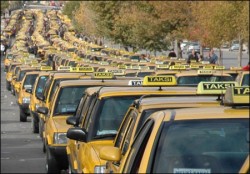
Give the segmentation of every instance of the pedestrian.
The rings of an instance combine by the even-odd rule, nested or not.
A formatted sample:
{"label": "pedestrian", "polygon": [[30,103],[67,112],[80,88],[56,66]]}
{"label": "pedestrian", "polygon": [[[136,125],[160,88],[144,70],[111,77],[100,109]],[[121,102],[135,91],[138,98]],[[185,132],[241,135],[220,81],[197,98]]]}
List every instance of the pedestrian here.
{"label": "pedestrian", "polygon": [[9,47],[6,41],[4,44],[5,49],[4,47],[4,55],[6,55],[7,50]]}
{"label": "pedestrian", "polygon": [[194,61],[198,62],[199,58],[197,54],[194,49],[193,49],[191,53],[191,54],[188,55],[187,63],[189,64],[192,62],[190,61]]}
{"label": "pedestrian", "polygon": [[5,47],[3,43],[1,43],[1,59],[4,54],[5,48]]}
{"label": "pedestrian", "polygon": [[210,63],[210,52],[207,52],[206,56],[202,57],[201,55],[201,61],[205,61]]}
{"label": "pedestrian", "polygon": [[210,64],[217,64],[218,58],[219,57],[215,54],[213,49],[211,49],[210,54]]}
{"label": "pedestrian", "polygon": [[174,49],[171,49],[171,50],[168,55],[168,57],[177,57],[176,52],[175,54]]}
{"label": "pedestrian", "polygon": [[250,71],[250,62],[248,62],[248,64],[241,69],[244,71]]}

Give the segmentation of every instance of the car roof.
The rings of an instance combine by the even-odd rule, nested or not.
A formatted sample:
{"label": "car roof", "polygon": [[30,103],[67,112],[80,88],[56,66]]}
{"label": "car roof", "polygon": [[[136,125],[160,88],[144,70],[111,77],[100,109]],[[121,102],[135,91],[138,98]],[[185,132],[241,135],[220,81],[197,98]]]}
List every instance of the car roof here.
{"label": "car roof", "polygon": [[180,96],[176,96],[156,97],[149,97],[135,100],[134,104],[138,103],[139,105],[139,109],[138,109],[140,112],[145,109],[161,108],[176,107],[190,107],[195,104],[196,104],[196,106],[214,106],[219,104],[218,100],[217,102],[215,96],[199,96],[195,95],[191,96],[184,96],[178,95]]}
{"label": "car roof", "polygon": [[26,72],[25,76],[26,75],[35,74],[39,74],[40,71],[29,71],[31,72]]}
{"label": "car roof", "polygon": [[[243,108],[245,109],[239,108],[241,109],[235,109],[230,107],[222,106],[216,106],[218,107],[197,108],[179,109],[174,111],[176,112],[174,120],[191,120],[210,119],[224,119],[229,118],[227,119],[244,118],[248,118],[249,120],[249,108]],[[165,116],[164,121],[169,121],[170,115],[172,114],[168,113],[169,116]],[[166,112],[166,109],[165,111],[163,110],[162,112]]]}
{"label": "car roof", "polygon": [[159,88],[160,87],[144,87],[138,86],[140,87],[134,86],[130,86],[126,87],[104,87],[100,90],[99,95],[100,98],[110,96],[123,96],[132,95],[134,96],[139,95],[152,94],[153,92],[163,94],[175,95],[186,94],[196,94],[196,88],[188,87],[162,87],[160,91]]}

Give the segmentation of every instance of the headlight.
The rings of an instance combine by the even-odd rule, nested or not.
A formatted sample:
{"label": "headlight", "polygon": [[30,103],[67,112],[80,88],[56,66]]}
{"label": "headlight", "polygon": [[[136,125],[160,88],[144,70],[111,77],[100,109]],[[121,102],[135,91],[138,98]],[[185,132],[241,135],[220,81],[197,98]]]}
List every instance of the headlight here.
{"label": "headlight", "polygon": [[105,173],[105,171],[106,167],[104,166],[95,166],[94,171],[94,173]]}
{"label": "headlight", "polygon": [[23,103],[30,103],[30,97],[24,97],[23,99]]}
{"label": "headlight", "polygon": [[67,144],[67,140],[66,133],[54,133],[54,144]]}
{"label": "headlight", "polygon": [[11,81],[12,79],[12,77],[10,77],[6,80]]}

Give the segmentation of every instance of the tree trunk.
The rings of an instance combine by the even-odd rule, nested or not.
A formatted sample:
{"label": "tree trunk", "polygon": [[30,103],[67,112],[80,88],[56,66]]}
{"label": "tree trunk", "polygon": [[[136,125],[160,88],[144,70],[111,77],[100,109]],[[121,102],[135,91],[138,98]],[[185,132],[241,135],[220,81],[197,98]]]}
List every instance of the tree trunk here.
{"label": "tree trunk", "polygon": [[180,48],[181,43],[179,39],[177,41],[177,56],[178,58],[182,58],[182,54],[181,47]]}
{"label": "tree trunk", "polygon": [[241,36],[239,36],[239,46],[238,59],[238,67],[241,67],[242,65],[242,48],[243,46]]}
{"label": "tree trunk", "polygon": [[219,50],[219,56],[218,60],[219,58],[218,63],[219,65],[223,65],[223,59],[222,61],[223,57],[223,53],[220,47]]}

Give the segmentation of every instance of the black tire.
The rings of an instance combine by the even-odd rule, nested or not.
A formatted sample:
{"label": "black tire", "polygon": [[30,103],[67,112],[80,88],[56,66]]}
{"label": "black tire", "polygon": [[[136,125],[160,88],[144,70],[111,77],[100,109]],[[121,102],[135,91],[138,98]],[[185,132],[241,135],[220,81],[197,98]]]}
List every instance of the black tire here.
{"label": "black tire", "polygon": [[19,109],[20,111],[20,122],[27,122],[27,116],[21,108]]}
{"label": "black tire", "polygon": [[11,90],[10,81],[9,83],[6,79],[6,88],[9,92]]}
{"label": "black tire", "polygon": [[32,129],[33,133],[39,133],[39,128],[38,121],[35,119],[34,119],[33,115],[31,115],[31,119]]}
{"label": "black tire", "polygon": [[45,139],[42,139],[43,145],[43,153],[46,153],[47,148],[46,150],[46,144]]}
{"label": "black tire", "polygon": [[46,169],[47,173],[60,173],[60,168],[59,170],[58,166],[55,156],[53,156],[53,155],[47,145],[46,150]]}
{"label": "black tire", "polygon": [[39,117],[39,129],[38,127],[39,131],[39,134],[42,139],[43,137],[43,122]]}

